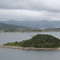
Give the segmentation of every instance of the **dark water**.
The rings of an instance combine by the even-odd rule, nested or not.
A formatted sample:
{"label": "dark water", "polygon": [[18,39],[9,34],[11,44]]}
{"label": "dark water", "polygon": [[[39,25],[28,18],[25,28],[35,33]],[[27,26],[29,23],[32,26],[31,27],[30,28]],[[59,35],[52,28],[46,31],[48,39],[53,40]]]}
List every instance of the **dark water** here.
{"label": "dark water", "polygon": [[[30,50],[26,50],[12,49],[0,48],[0,60],[60,60],[60,51],[38,51]],[[37,34],[49,34],[54,36],[58,38],[60,38],[60,32],[41,32],[43,33],[39,32],[41,33],[38,32],[36,33],[0,33],[0,44],[1,44],[14,41],[19,41],[23,40],[28,39]]]}

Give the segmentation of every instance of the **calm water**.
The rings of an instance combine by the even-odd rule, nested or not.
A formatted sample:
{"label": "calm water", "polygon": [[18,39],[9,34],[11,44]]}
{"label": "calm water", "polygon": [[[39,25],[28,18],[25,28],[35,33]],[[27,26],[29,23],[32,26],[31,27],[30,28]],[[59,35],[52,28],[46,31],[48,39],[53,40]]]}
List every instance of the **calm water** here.
{"label": "calm water", "polygon": [[[12,49],[0,48],[0,60],[60,60],[60,51],[38,51],[28,50],[30,51],[26,50]],[[38,32],[36,33],[0,33],[0,45],[8,42],[20,41],[31,38],[33,36],[37,34],[49,34],[54,36],[60,39],[60,32],[39,32],[41,33]]]}

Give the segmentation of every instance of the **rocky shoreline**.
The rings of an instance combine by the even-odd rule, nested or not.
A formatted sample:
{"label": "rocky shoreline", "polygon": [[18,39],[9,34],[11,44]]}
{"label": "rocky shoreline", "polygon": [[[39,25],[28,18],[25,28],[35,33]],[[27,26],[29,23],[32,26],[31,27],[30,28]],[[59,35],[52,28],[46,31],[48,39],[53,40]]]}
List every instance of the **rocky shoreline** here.
{"label": "rocky shoreline", "polygon": [[24,47],[12,46],[0,46],[0,48],[3,48],[14,49],[26,50],[37,50],[48,51],[56,51],[60,50],[60,48],[40,48],[28,47]]}

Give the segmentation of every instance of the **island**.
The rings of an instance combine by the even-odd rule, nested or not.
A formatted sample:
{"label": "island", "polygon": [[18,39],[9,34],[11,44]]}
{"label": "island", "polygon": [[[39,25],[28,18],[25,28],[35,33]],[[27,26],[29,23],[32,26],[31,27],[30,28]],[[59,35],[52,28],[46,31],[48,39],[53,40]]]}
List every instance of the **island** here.
{"label": "island", "polygon": [[51,35],[45,34],[38,34],[34,36],[30,39],[24,40],[20,42],[15,41],[17,42],[10,42],[2,45],[5,47],[10,48],[14,48],[25,49],[38,50],[58,50],[58,49],[60,46],[60,39],[57,38]]}

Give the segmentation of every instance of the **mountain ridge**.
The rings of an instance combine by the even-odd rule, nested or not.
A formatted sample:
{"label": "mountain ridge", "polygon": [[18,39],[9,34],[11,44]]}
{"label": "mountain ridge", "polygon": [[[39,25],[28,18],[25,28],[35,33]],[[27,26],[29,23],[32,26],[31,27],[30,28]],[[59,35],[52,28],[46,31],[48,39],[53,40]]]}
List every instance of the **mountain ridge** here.
{"label": "mountain ridge", "polygon": [[15,21],[12,20],[8,21],[0,21],[0,23],[3,23],[16,25],[20,25],[28,27],[40,29],[43,28],[60,28],[60,21]]}

